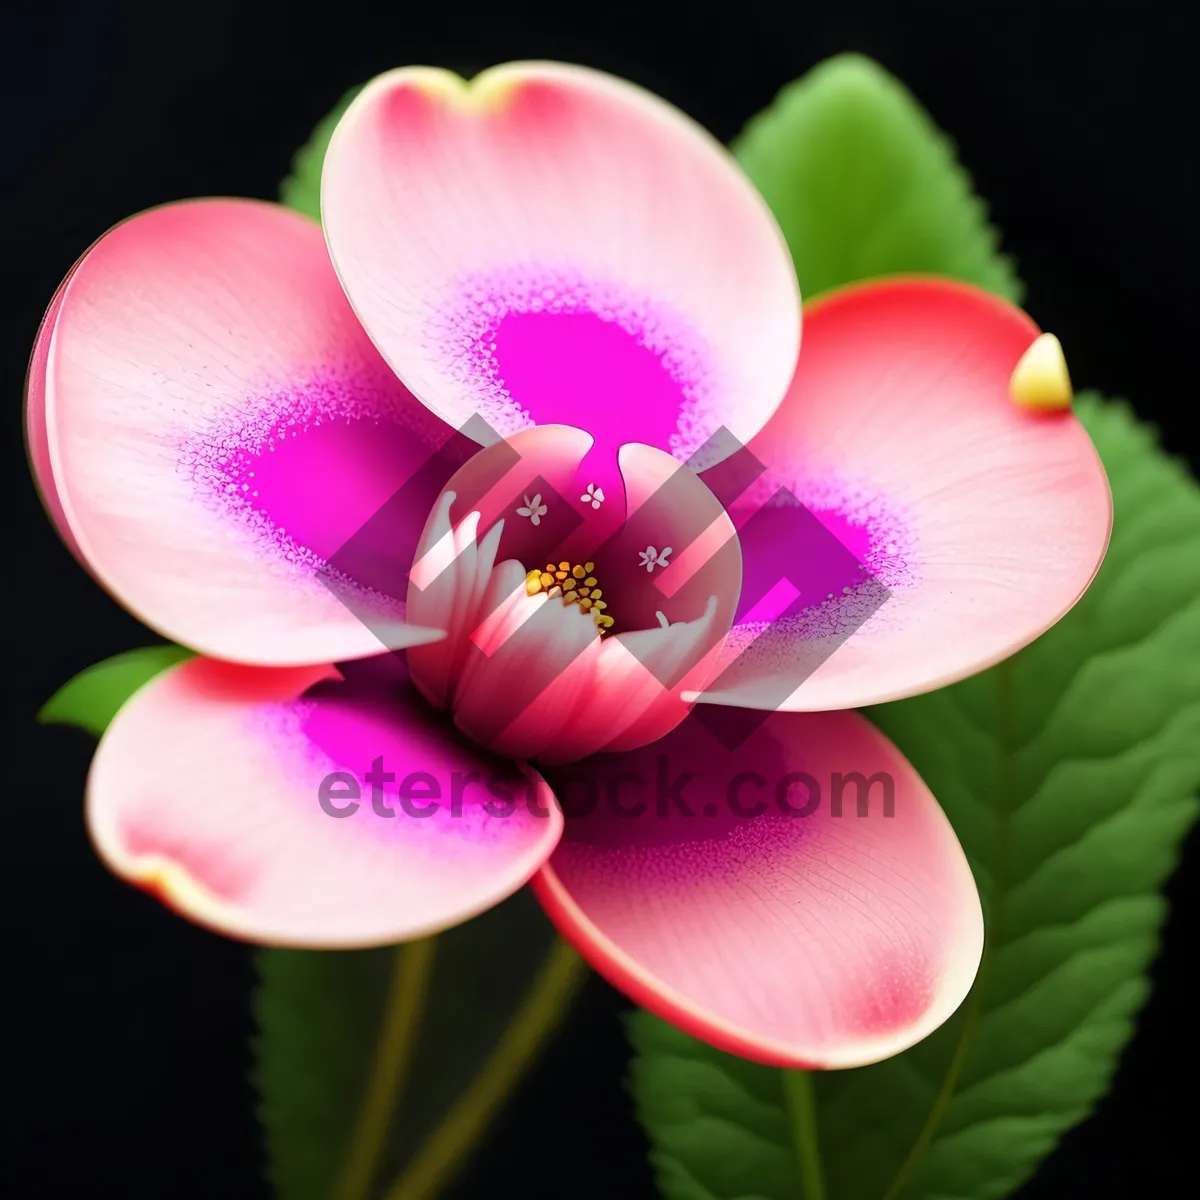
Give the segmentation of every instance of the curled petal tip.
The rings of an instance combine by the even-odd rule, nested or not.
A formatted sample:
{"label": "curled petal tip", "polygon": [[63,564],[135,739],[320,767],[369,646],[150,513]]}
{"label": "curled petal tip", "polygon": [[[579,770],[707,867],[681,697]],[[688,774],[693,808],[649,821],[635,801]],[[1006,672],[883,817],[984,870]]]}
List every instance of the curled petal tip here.
{"label": "curled petal tip", "polygon": [[132,883],[160,899],[170,907],[185,912],[200,914],[220,908],[220,900],[190,874],[182,865],[160,855],[154,855],[128,865],[123,872]]}
{"label": "curled petal tip", "polygon": [[1061,344],[1056,336],[1050,333],[1042,333],[1027,349],[1016,366],[1010,380],[1010,394],[1016,404],[1026,409],[1049,411],[1069,408],[1073,399],[1073,390]]}

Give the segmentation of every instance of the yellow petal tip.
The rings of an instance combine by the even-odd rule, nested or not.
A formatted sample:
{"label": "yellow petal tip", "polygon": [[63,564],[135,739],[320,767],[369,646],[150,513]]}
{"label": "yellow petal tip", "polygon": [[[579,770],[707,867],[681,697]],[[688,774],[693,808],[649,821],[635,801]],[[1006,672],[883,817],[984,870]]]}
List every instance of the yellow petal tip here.
{"label": "yellow petal tip", "polygon": [[1049,333],[1042,333],[1026,350],[1013,372],[1010,381],[1010,396],[1018,406],[1032,410],[1051,411],[1069,408],[1073,399],[1073,391],[1062,347],[1057,337]]}

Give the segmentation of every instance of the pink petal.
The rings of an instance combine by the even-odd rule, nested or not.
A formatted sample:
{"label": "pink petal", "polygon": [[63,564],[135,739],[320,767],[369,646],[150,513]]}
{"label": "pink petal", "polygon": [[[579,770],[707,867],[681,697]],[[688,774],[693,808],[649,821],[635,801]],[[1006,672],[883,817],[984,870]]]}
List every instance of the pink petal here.
{"label": "pink petal", "polygon": [[[724,495],[738,526],[747,569],[743,598],[728,655],[734,662],[701,699],[764,709],[821,710],[880,703],[944,686],[1002,660],[1049,628],[1073,606],[1093,578],[1106,550],[1112,513],[1107,477],[1086,432],[1071,412],[1032,412],[1011,401],[1009,376],[1039,330],[1021,310],[973,287],[946,281],[907,279],[850,287],[810,307],[804,349],[792,388],[777,414],[747,449],[767,470],[737,501]],[[748,620],[748,607],[786,576],[803,595],[784,618]]]}
{"label": "pink petal", "polygon": [[797,284],[784,242],[764,203],[725,150],[678,110],[631,84],[585,68],[551,63],[514,63],[490,69],[469,83],[442,69],[406,68],[381,75],[361,93],[336,129],[324,166],[321,207],[331,254],[354,308],[386,358],[418,397],[457,429],[477,411],[503,436],[534,422],[584,426],[610,454],[623,441],[639,441],[688,457],[723,425],[744,442],[763,425],[787,389],[799,343]]}
{"label": "pink petal", "polygon": [[[496,759],[454,737],[407,684],[395,659],[387,656],[346,667],[346,683],[332,667],[256,669],[196,658],[158,677],[127,702],[101,741],[88,784],[88,817],[94,843],[111,869],[205,926],[251,941],[323,948],[383,944],[433,933],[489,908],[521,886],[545,859],[560,836],[562,819],[549,790],[536,772]],[[376,814],[368,775],[376,761],[394,780],[380,779],[382,802],[393,816]],[[337,771],[347,775],[326,784],[329,813],[321,805],[322,781]],[[407,783],[408,812],[397,797]]]}
{"label": "pink petal", "polygon": [[[375,352],[342,294],[315,224],[278,206],[249,201],[211,200],[168,205],[136,216],[110,231],[80,260],[54,300],[36,344],[30,374],[28,417],[31,454],[48,506],[95,575],[127,606],[168,637],[222,658],[277,664],[316,662],[367,655],[432,636],[431,632],[402,627],[406,567],[433,497],[461,458],[451,432],[410,396]],[[430,482],[430,459],[448,459]]]}
{"label": "pink petal", "polygon": [[75,269],[71,272],[56,291],[39,328],[29,365],[25,393],[26,397],[25,424],[27,450],[31,466],[43,503],[61,538],[74,555],[86,567],[86,563],[70,529],[54,479],[45,418],[46,372],[51,342],[66,285]]}
{"label": "pink petal", "polygon": [[[451,479],[424,532],[409,594],[408,612],[421,624],[446,629],[445,640],[407,652],[415,682],[435,706],[452,712],[455,724],[476,742],[517,758],[560,761],[651,742],[682,720],[689,708],[680,695],[710,681],[737,603],[741,556],[733,524],[697,474],[660,450],[626,444],[616,458],[618,473],[597,510],[579,483],[592,460],[590,435],[569,427],[545,425],[518,432],[474,455]],[[593,568],[603,602],[616,623],[602,643],[592,616],[542,591],[529,595],[526,574],[565,562]],[[638,556],[652,537],[678,550],[676,563],[652,576],[638,566]],[[547,514],[537,526],[521,514],[526,496],[540,495]]]}
{"label": "pink petal", "polygon": [[[721,1049],[770,1065],[813,1068],[859,1066],[898,1053],[931,1032],[959,1006],[974,980],[982,950],[982,915],[972,875],[947,820],[920,778],[890,742],[856,714],[770,714],[739,742],[738,710],[705,707],[653,747],[546,771],[567,816],[563,840],[534,880],[535,891],[564,936],[612,983],[659,1016]],[[834,805],[838,772],[869,780],[865,816],[858,809],[859,786],[847,779],[839,814]],[[885,804],[888,778],[894,790],[891,810]]]}

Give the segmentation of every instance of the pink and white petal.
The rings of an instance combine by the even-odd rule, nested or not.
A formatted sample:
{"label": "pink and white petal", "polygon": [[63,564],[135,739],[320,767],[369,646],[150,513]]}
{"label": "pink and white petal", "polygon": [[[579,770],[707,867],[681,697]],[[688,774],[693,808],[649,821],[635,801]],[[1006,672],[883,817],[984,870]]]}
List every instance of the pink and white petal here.
{"label": "pink and white petal", "polygon": [[[710,1044],[755,1061],[784,1067],[831,1068],[868,1064],[897,1053],[929,1034],[955,1011],[971,987],[982,954],[982,915],[971,872],[945,816],[915,771],[890,742],[855,713],[768,714],[740,741],[739,710],[702,707],[657,745],[545,772],[567,816],[563,839],[532,885],[559,930],[602,975],[647,1009]],[[837,791],[838,774],[862,778],[867,807],[860,813],[856,778]]]}
{"label": "pink and white petal", "polygon": [[39,327],[28,369],[25,392],[25,430],[27,450],[31,468],[44,506],[66,546],[83,565],[87,566],[67,521],[54,479],[45,418],[46,371],[51,340],[66,285],[75,267],[56,291]]}
{"label": "pink and white petal", "polygon": [[[941,280],[901,279],[846,288],[809,307],[803,355],[785,403],[747,448],[767,469],[731,506],[746,563],[743,602],[729,644],[729,665],[700,698],[713,703],[804,711],[858,707],[932,690],[989,667],[1029,643],[1060,619],[1086,590],[1105,554],[1113,515],[1107,477],[1088,435],[1071,411],[1034,412],[1013,402],[1008,388],[1012,371],[1040,331],[1019,308],[970,286]],[[786,575],[805,596],[783,618],[749,620],[746,609]]]}
{"label": "pink and white petal", "polygon": [[[225,659],[287,665],[357,657],[437,636],[437,632],[403,627],[405,573],[429,504],[457,462],[455,437],[401,386],[369,342],[343,296],[316,224],[275,204],[207,199],[168,205],[135,216],[104,235],[77,264],[54,300],[35,347],[29,385],[29,447],[48,505],[96,577],[139,617],[171,639]],[[442,456],[450,460],[432,482],[426,478]]]}
{"label": "pink and white petal", "polygon": [[[519,888],[548,856],[561,833],[562,819],[548,786],[534,771],[491,756],[456,737],[409,686],[394,655],[348,665],[344,682],[333,667],[258,669],[196,658],[155,678],[124,706],[100,742],[89,780],[87,813],[91,834],[101,856],[114,871],[198,922],[229,935],[257,942],[324,948],[384,944],[434,933],[487,909]],[[371,773],[380,787],[382,814],[375,809]]]}
{"label": "pink and white petal", "polygon": [[588,429],[609,460],[623,441],[643,442],[688,458],[723,426],[744,442],[764,425],[787,389],[799,343],[798,289],[791,261],[773,216],[730,155],[705,131],[666,102],[627,82],[583,67],[529,61],[494,67],[468,82],[447,71],[418,67],[390,71],[367,86],[340,121],[330,145],[322,179],[322,216],[333,261],[351,302],[382,354],[418,397],[458,429],[477,412],[502,436],[533,423],[563,423]]}

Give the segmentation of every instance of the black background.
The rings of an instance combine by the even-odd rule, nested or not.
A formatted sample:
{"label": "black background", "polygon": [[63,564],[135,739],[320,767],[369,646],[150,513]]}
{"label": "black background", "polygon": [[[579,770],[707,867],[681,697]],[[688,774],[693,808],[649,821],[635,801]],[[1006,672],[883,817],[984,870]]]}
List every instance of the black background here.
{"label": "black background", "polygon": [[[53,289],[82,250],[117,219],[161,201],[205,193],[271,197],[296,148],[344,90],[391,66],[424,61],[469,72],[509,57],[556,57],[611,69],[659,91],[727,140],[791,78],[842,49],[865,51],[901,77],[954,137],[1026,279],[1031,315],[1063,339],[1076,383],[1131,397],[1174,452],[1195,455],[1198,188],[1194,164],[1196,62],[1180,4],[1037,3],[905,5],[893,2],[561,4],[357,3],[62,3],[6,9],[3,32],[4,144],[3,357],[7,478],[8,593],[20,616],[5,621],[9,751],[2,826],[5,1104],[4,1141],[13,1161],[0,1182],[14,1196],[267,1197],[247,1075],[251,964],[247,949],[192,927],[104,873],[86,842],[79,803],[91,746],[81,734],[34,726],[33,712],[61,682],[91,662],[149,640],[138,624],[90,584],[45,522],[22,460],[18,408],[28,348]],[[453,1196],[652,1197],[650,1177],[619,1075],[626,1053],[615,1018],[625,1001],[594,979],[565,1031],[486,1142]],[[1174,906],[1152,997],[1108,1099],[1053,1155],[1023,1198],[1174,1194],[1194,1134],[1184,1048],[1195,1043],[1185,971],[1197,922],[1197,837],[1170,891]]]}

